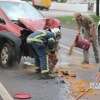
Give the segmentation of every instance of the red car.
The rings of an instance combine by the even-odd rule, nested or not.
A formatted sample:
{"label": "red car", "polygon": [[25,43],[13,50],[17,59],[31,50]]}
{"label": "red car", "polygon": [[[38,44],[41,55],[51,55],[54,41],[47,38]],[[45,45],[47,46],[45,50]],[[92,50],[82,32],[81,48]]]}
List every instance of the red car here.
{"label": "red car", "polygon": [[33,54],[31,53],[33,52],[31,46],[26,43],[26,40],[27,36],[36,30],[44,29],[49,28],[60,28],[60,21],[56,19],[52,18],[46,18],[41,15],[36,9],[26,2],[24,1],[6,0],[0,0],[0,65],[2,65],[2,67],[8,67],[12,66],[16,62],[20,62],[21,55],[22,56],[28,56],[32,57]]}

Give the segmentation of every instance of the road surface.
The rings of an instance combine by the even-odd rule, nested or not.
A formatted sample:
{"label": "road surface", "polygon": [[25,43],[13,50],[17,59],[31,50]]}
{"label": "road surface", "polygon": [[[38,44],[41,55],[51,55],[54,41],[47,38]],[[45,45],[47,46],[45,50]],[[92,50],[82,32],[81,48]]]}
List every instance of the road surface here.
{"label": "road surface", "polygon": [[[62,86],[58,84],[60,84],[57,79],[53,80],[41,80],[39,79],[39,75],[34,74],[32,71],[21,68],[23,67],[22,66],[18,67],[11,69],[2,69],[1,67],[0,72],[0,80],[11,96],[14,97],[14,95],[18,92],[27,92],[31,94],[32,94],[32,99],[29,100],[65,100],[66,96],[63,95],[66,95],[66,91],[62,93],[61,90],[62,92]],[[61,43],[62,44],[66,46],[69,46],[69,43],[66,42],[71,41],[71,39],[73,36],[74,35],[72,31],[67,29],[62,29],[62,31],[64,31]],[[69,62],[67,60],[67,56],[66,55],[62,57],[66,60],[60,63],[65,63]],[[65,39],[65,32],[67,36]],[[60,60],[61,61],[63,58]],[[71,100],[70,98],[69,100]]]}
{"label": "road surface", "polygon": [[[17,92],[27,92],[31,94],[32,94],[32,99],[29,100],[66,100],[67,97],[67,100],[72,100],[72,98],[66,93],[67,91],[67,86],[63,85],[65,84],[60,83],[58,79],[48,80],[42,80],[38,79],[41,77],[38,75],[33,73],[33,69],[27,68],[29,69],[26,69],[21,66],[17,66],[17,67],[10,69],[4,69],[0,68],[0,81],[4,86],[7,90],[9,94],[13,97],[14,97]],[[75,36],[75,32],[76,31],[65,28],[62,28],[62,38],[60,42],[61,49],[60,50],[58,55],[60,59],[58,65],[62,65],[61,66],[65,65],[69,65],[77,63],[81,63],[82,59],[82,52],[83,51],[79,50],[75,52],[74,53],[75,56],[73,58],[73,56],[71,57],[67,55],[69,47],[72,43]],[[90,71],[85,71],[85,75],[86,74],[84,77],[84,69],[82,72],[80,68],[77,71],[80,77],[77,78],[83,78],[83,79],[87,78],[87,74],[89,79],[92,79],[92,75],[88,74],[90,73],[94,73],[94,69],[93,69]],[[92,51],[90,59],[93,64],[95,62],[94,59],[93,53]],[[52,16],[55,13],[57,13],[57,11],[49,11],[54,13],[52,13],[52,14],[48,12],[48,14],[47,13],[45,10],[44,13],[46,12],[46,14]],[[75,67],[78,67],[76,66],[78,65],[74,66]],[[0,96],[2,97],[1,93]],[[61,14],[61,12],[58,13]],[[64,14],[66,13],[64,12],[63,12]],[[73,66],[71,66],[69,67],[73,67]],[[97,71],[96,69],[95,71]],[[58,17],[58,14],[57,15]],[[91,78],[90,77],[91,75]]]}
{"label": "road surface", "polygon": [[[30,100],[65,100],[64,98],[67,98],[64,96],[66,93],[65,91],[64,93],[64,89],[62,94],[61,90],[62,92],[62,87],[60,83],[59,83],[57,79],[53,80],[41,80],[39,79],[39,75],[34,74],[30,68],[29,68],[30,70],[23,69],[21,65],[20,67],[18,67],[11,69],[0,69],[0,80],[11,95],[13,98],[14,96],[17,92],[27,92],[32,94],[32,99]],[[67,55],[69,46],[70,46],[75,35],[75,32],[72,30],[63,28],[62,31],[62,38],[60,42],[61,46],[61,48],[59,52],[60,52],[58,56],[60,57],[59,62],[59,64],[63,66],[64,65],[73,64],[77,63],[75,62],[81,63],[82,57],[82,53],[79,49],[78,52],[81,54],[79,54],[76,52],[74,52],[75,55],[79,55],[74,57],[74,58]],[[81,77],[86,78],[87,75],[89,76],[91,74],[87,74],[90,72],[94,73],[94,69],[90,71],[86,71],[85,73],[86,75],[85,77],[84,76],[84,70],[83,73],[82,73],[79,68],[78,70],[77,70],[80,77],[78,77],[78,78],[82,78]],[[91,58],[91,62],[95,62],[94,61],[93,55]],[[90,79],[94,77],[88,77],[89,80]],[[63,98],[64,99],[61,99],[59,98]],[[96,69],[95,71],[97,71]],[[69,100],[71,100],[70,98]],[[77,60],[78,59],[80,60]]]}

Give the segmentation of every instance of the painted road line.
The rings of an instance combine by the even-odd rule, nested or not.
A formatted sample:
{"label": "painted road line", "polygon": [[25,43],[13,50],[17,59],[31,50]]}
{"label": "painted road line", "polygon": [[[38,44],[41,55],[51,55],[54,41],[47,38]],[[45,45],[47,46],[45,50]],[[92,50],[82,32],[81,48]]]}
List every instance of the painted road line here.
{"label": "painted road line", "polygon": [[[61,45],[59,46],[65,49],[69,50],[71,48],[68,46],[66,46],[62,44],[58,44]],[[77,50],[74,50],[75,53],[82,55],[83,53]]]}
{"label": "painted road line", "polygon": [[8,92],[1,82],[0,83],[0,96],[1,96],[3,100],[14,100]]}

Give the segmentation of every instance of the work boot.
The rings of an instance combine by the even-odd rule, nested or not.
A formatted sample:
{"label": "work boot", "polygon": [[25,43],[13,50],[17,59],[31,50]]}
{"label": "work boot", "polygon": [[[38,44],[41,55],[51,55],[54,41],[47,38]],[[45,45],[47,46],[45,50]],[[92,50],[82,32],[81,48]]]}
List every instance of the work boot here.
{"label": "work boot", "polygon": [[49,73],[49,69],[45,69],[47,70],[41,70],[41,74],[45,74]]}
{"label": "work boot", "polygon": [[42,70],[41,73],[41,79],[51,79],[56,78],[51,74],[50,73],[49,69],[45,70]]}
{"label": "work boot", "polygon": [[41,79],[54,79],[56,77],[48,73],[44,73],[46,74],[41,74]]}
{"label": "work boot", "polygon": [[41,73],[41,69],[39,68],[37,68],[36,71],[36,73]]}

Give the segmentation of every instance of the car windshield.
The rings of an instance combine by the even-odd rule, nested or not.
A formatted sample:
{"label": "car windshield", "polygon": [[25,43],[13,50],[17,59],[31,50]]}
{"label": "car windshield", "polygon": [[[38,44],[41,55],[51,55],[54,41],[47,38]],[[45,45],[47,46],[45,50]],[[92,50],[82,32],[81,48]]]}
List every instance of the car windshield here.
{"label": "car windshield", "polygon": [[29,4],[25,2],[11,2],[5,1],[7,2],[3,1],[0,1],[0,8],[2,8],[8,17],[12,20],[17,20],[21,18],[36,19],[42,19],[43,17],[36,9]]}

